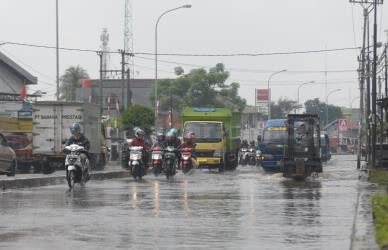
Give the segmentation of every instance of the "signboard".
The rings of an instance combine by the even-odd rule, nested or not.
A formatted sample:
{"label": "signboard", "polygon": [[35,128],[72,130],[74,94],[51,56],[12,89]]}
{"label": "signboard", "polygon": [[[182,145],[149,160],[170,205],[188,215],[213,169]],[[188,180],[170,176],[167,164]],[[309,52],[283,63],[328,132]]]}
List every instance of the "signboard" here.
{"label": "signboard", "polygon": [[267,103],[269,99],[269,93],[268,89],[256,89],[256,102],[263,102]]}
{"label": "signboard", "polygon": [[255,92],[255,98],[256,106],[258,110],[258,112],[264,115],[268,115],[268,110],[269,94],[269,90],[267,89],[256,89]]}
{"label": "signboard", "polygon": [[338,122],[338,128],[340,132],[346,132],[348,129],[348,120],[344,119],[339,119]]}
{"label": "signboard", "polygon": [[266,102],[264,103],[256,103],[256,107],[258,108],[258,112],[262,114],[267,115],[268,113],[268,103]]}

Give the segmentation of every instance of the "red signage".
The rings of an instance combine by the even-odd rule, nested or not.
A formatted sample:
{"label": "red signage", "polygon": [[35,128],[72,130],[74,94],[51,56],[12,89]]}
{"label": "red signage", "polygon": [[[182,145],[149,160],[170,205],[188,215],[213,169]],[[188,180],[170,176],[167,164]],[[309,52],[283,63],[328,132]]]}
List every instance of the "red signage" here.
{"label": "red signage", "polygon": [[256,102],[268,102],[269,98],[269,93],[268,89],[256,89]]}
{"label": "red signage", "polygon": [[346,132],[348,129],[348,120],[344,119],[340,119],[339,121],[338,119],[338,123],[339,131],[344,132]]}

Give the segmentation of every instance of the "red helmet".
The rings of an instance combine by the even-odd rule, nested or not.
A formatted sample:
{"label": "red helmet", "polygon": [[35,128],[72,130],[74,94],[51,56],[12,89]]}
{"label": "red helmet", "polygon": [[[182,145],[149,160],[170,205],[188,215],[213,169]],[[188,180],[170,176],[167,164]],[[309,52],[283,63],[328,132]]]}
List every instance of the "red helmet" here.
{"label": "red helmet", "polygon": [[193,142],[195,138],[195,133],[190,131],[186,133],[184,139],[186,140],[184,141],[189,141]]}

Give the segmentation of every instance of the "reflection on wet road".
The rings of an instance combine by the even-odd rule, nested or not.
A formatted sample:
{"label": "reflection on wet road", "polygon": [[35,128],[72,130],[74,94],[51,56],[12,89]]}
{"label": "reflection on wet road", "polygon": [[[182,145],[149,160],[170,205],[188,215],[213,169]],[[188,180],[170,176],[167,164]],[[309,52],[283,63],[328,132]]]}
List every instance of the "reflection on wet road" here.
{"label": "reflection on wet road", "polygon": [[115,248],[136,249],[349,249],[358,189],[358,177],[353,156],[341,156],[334,158],[324,169],[324,173],[319,177],[302,183],[284,179],[280,174],[269,174],[256,167],[240,167],[235,171],[221,174],[204,171],[197,171],[186,177],[179,173],[173,181],[168,181],[163,177],[146,176],[144,181],[136,182],[130,178],[105,181],[91,181],[84,187],[79,187],[70,193],[64,185],[47,187],[28,190],[13,190],[0,193],[0,248],[9,249],[110,249]]}

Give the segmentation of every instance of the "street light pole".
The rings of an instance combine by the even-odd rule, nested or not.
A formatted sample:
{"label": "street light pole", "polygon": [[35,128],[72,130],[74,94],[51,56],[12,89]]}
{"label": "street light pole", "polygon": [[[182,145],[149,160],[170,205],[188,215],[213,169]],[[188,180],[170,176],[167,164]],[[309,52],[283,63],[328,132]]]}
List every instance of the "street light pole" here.
{"label": "street light pole", "polygon": [[315,83],[315,81],[309,81],[311,82],[306,82],[299,85],[298,88],[298,93],[297,104],[297,108],[299,106],[300,98],[300,88],[305,85]]}
{"label": "street light pole", "polygon": [[329,96],[334,93],[343,90],[341,89],[337,89],[335,90],[334,90],[328,93],[328,95],[326,97],[326,126],[327,126],[329,122],[328,118],[328,114],[329,100]]}
{"label": "street light pole", "polygon": [[58,4],[58,0],[56,0],[56,96],[57,102],[59,99],[59,17]]}
{"label": "street light pole", "polygon": [[155,78],[154,82],[155,96],[155,127],[156,127],[158,115],[158,69],[158,25],[162,17],[167,14],[174,11],[185,8],[191,8],[192,6],[188,4],[187,4],[179,7],[168,10],[162,13],[158,18],[156,22],[155,29]]}
{"label": "street light pole", "polygon": [[270,82],[272,78],[272,77],[276,75],[287,71],[286,69],[279,71],[278,71],[271,74],[268,79],[268,88],[267,86],[269,99],[268,102],[268,120],[272,119],[271,118],[271,95],[270,86]]}

